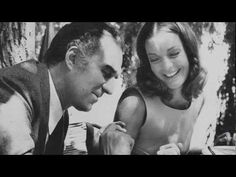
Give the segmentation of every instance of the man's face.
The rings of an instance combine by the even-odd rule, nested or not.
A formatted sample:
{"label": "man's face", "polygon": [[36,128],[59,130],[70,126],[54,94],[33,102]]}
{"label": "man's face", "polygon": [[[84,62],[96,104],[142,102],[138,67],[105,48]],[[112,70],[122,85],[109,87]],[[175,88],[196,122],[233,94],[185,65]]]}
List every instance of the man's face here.
{"label": "man's face", "polygon": [[[117,77],[121,74],[122,56],[122,51],[120,47],[114,40],[110,34],[104,33],[103,37],[100,40],[100,44],[101,44],[99,52],[85,60],[89,63],[82,69],[77,66],[75,66],[70,73],[70,76],[66,82],[68,90],[67,91],[67,95],[68,95],[72,105],[78,110],[85,111],[91,111],[92,105],[98,101],[98,98],[102,96],[104,92],[112,95],[112,79]],[[78,57],[77,60],[81,60]]]}

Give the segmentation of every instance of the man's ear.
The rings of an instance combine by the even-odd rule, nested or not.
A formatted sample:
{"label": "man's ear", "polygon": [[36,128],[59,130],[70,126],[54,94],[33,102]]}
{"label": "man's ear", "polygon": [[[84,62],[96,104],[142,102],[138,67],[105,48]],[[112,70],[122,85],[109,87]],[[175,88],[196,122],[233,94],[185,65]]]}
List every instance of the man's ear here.
{"label": "man's ear", "polygon": [[77,57],[76,50],[77,50],[76,47],[72,47],[68,49],[65,56],[65,61],[66,65],[70,71],[71,70],[72,70],[73,67],[76,63],[76,55]]}

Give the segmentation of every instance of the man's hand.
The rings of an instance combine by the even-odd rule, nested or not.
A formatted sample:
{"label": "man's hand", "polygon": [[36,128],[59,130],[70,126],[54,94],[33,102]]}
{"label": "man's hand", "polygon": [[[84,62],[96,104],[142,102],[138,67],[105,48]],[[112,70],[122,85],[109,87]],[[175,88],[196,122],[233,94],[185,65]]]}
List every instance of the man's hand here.
{"label": "man's hand", "polygon": [[183,144],[181,143],[176,144],[174,143],[170,143],[172,144],[168,144],[161,146],[159,151],[157,151],[157,155],[181,155],[183,152]]}
{"label": "man's hand", "polygon": [[105,127],[101,129],[101,135],[99,141],[100,149],[104,155],[120,155],[131,154],[132,149],[134,144],[134,140],[132,139],[130,135],[126,134],[125,123],[118,121],[119,122],[114,122]]}

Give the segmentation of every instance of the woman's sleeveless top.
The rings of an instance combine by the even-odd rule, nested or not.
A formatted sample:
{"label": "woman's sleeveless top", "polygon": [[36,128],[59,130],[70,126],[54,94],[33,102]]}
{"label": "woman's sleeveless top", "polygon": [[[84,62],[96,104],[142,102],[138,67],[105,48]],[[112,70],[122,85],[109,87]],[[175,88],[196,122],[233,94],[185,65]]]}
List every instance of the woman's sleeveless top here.
{"label": "woman's sleeveless top", "polygon": [[136,154],[154,154],[158,151],[160,146],[171,143],[182,143],[184,147],[184,151],[187,152],[189,151],[190,144],[193,131],[194,125],[200,112],[204,102],[203,96],[199,96],[197,99],[193,99],[189,108],[184,110],[175,109],[168,106],[164,104],[158,96],[153,97],[149,97],[145,96],[137,89],[141,96],[142,96],[146,106],[146,117],[145,122],[141,128],[138,136],[135,142],[133,153]]}

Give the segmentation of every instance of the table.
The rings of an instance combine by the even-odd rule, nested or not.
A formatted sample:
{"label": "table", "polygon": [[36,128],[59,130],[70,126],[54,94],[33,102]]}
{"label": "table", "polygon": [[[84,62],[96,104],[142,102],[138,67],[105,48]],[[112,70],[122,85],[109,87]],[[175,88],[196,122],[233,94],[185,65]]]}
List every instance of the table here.
{"label": "table", "polygon": [[236,146],[215,146],[211,147],[207,147],[202,150],[202,155],[236,155]]}

